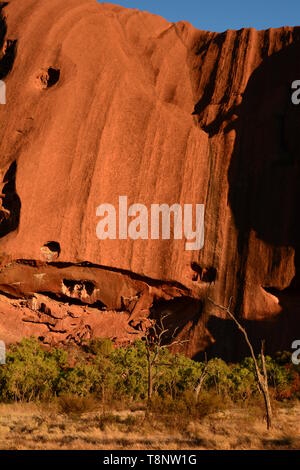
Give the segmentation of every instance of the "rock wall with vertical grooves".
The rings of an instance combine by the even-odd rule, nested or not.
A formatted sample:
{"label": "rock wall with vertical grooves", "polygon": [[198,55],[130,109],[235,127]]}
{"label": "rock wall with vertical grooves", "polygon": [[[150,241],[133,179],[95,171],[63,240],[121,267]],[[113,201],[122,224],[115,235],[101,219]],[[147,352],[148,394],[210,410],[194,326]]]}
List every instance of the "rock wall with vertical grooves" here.
{"label": "rock wall with vertical grooves", "polygon": [[[291,103],[291,83],[300,78],[300,28],[286,27],[264,31],[245,29],[218,34],[196,30],[187,22],[171,23],[157,16],[89,0],[74,0],[43,2],[35,0],[12,1],[1,3],[0,40],[0,78],[6,82],[8,104],[0,106],[0,168],[1,172],[0,243],[1,260],[0,283],[2,311],[0,315],[0,334],[12,341],[33,332],[47,343],[78,341],[99,335],[126,342],[142,334],[144,319],[170,310],[170,329],[176,326],[178,336],[190,339],[185,345],[186,353],[196,358],[203,349],[230,359],[243,355],[244,346],[231,323],[208,299],[226,306],[233,297],[233,310],[245,323],[255,343],[264,337],[270,352],[289,347],[300,322],[299,253],[299,227],[297,219],[299,199],[299,109]],[[103,203],[118,205],[118,198],[127,195],[129,204],[205,204],[205,245],[201,251],[185,251],[185,240],[98,240],[96,236],[96,208]]]}

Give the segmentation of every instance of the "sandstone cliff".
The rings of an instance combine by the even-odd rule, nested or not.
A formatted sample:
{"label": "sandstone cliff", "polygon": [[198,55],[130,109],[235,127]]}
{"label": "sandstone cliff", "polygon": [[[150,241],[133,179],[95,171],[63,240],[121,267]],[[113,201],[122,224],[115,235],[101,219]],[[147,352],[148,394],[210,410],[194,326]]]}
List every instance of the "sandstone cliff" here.
{"label": "sandstone cliff", "polygon": [[[0,335],[9,342],[34,333],[48,343],[78,341],[94,336],[110,336],[121,342],[136,338],[140,333],[142,319],[167,309],[172,312],[172,325],[178,326],[178,336],[190,338],[185,351],[195,357],[204,349],[231,359],[243,353],[243,346],[231,323],[209,302],[208,297],[223,305],[233,296],[235,314],[243,318],[254,340],[265,337],[270,352],[289,347],[300,326],[299,250],[300,240],[298,219],[299,189],[299,153],[300,109],[291,103],[291,82],[300,78],[300,28],[287,27],[262,31],[245,29],[218,34],[197,30],[186,22],[170,23],[157,16],[89,0],[53,0],[46,2],[35,0],[13,0],[1,3],[0,76],[7,86],[7,104],[0,106],[0,156],[1,182],[0,245],[1,257],[0,288],[1,292]],[[129,203],[205,204],[205,245],[201,251],[185,251],[184,240],[98,240],[96,236],[96,207],[103,203],[118,204],[119,195],[127,195]]]}

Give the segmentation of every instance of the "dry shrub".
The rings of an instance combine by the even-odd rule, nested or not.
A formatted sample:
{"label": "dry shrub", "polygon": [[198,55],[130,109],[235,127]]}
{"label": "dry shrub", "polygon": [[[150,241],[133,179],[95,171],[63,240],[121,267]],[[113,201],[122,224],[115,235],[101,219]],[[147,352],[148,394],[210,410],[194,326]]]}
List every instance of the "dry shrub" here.
{"label": "dry shrub", "polygon": [[276,395],[275,397],[277,401],[289,400],[297,397],[300,398],[300,374],[296,371],[292,371],[291,374],[291,380],[289,384],[285,384],[285,386],[279,387],[280,388],[276,391]]}
{"label": "dry shrub", "polygon": [[70,414],[79,415],[85,413],[91,412],[97,410],[98,404],[94,397],[90,396],[86,397],[64,394],[66,395],[61,395],[58,399],[58,405],[59,411],[66,414]]}
{"label": "dry shrub", "polygon": [[199,398],[196,406],[196,410],[195,417],[201,418],[223,410],[230,405],[230,400],[225,398],[225,397],[211,391],[203,391]]}
{"label": "dry shrub", "polygon": [[164,397],[154,396],[149,404],[147,415],[149,422],[154,419],[158,422],[162,422],[166,425],[178,430],[183,430],[191,420],[201,420],[206,416],[223,410],[229,404],[222,396],[212,391],[209,392],[203,391],[197,401],[193,392],[185,392],[181,397],[174,399],[168,396]]}

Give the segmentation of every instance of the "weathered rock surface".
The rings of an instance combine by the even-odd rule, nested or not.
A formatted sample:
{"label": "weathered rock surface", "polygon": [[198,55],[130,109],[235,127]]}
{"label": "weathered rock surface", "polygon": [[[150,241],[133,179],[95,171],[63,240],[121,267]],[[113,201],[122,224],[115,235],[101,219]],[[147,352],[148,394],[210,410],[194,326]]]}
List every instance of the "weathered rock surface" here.
{"label": "weathered rock surface", "polygon": [[[2,313],[0,317],[0,335],[8,340],[30,334],[42,337],[49,343],[99,335],[114,337],[122,342],[136,336],[143,318],[168,310],[172,311],[172,325],[179,326],[178,335],[190,338],[185,351],[194,357],[205,348],[229,358],[243,354],[243,347],[230,322],[210,303],[209,298],[223,305],[233,296],[235,313],[244,319],[255,341],[265,336],[270,351],[289,347],[300,328],[299,252],[300,239],[298,219],[299,191],[299,153],[300,109],[291,103],[291,82],[300,78],[300,28],[228,31],[221,34],[199,31],[186,22],[169,23],[160,17],[90,0],[53,0],[49,2],[34,0],[12,0],[1,4],[0,77],[7,85],[7,105],[0,105],[0,161],[1,177],[0,238],[1,261],[0,282]],[[205,245],[201,251],[185,251],[185,240],[98,240],[96,236],[96,208],[103,203],[117,204],[120,195],[127,195],[129,203],[205,204]],[[43,310],[10,298],[32,300],[46,295]],[[75,304],[81,313],[75,320],[68,312]]]}

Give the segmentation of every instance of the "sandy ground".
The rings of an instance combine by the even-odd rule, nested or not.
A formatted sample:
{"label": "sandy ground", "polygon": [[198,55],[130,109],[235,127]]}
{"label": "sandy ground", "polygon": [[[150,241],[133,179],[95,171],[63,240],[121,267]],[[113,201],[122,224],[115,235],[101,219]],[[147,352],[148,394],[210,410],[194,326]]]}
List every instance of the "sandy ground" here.
{"label": "sandy ground", "polygon": [[79,415],[71,415],[58,412],[57,407],[53,405],[40,405],[26,404],[0,405],[0,449],[7,449],[148,449],[264,449],[300,449],[300,403],[292,405],[277,405],[274,418],[274,425],[272,431],[267,431],[262,412],[260,408],[235,408],[208,416],[198,421],[192,420],[183,426],[168,424],[160,419],[145,416],[145,411],[124,411],[104,412],[99,407],[99,410]]}

